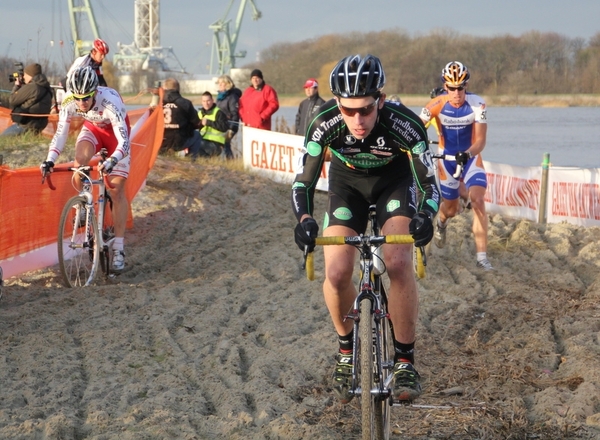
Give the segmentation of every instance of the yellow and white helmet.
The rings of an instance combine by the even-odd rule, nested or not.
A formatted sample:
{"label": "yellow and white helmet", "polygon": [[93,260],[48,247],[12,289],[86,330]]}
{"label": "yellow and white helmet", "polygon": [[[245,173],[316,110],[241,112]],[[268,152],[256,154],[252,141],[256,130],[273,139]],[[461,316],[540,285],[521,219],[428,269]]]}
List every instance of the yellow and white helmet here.
{"label": "yellow and white helmet", "polygon": [[447,85],[454,87],[460,87],[466,85],[470,77],[470,74],[466,66],[461,63],[462,62],[454,61],[447,64],[442,71],[441,80]]}

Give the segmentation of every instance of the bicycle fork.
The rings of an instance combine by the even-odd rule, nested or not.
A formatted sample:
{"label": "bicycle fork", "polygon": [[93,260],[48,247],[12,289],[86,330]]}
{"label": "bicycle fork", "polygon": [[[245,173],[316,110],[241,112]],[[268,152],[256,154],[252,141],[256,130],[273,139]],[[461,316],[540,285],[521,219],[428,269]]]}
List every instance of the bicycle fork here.
{"label": "bicycle fork", "polygon": [[[374,381],[375,387],[368,391],[377,398],[383,400],[391,396],[391,389],[393,362],[383,359],[383,345],[385,336],[383,336],[382,320],[389,319],[389,314],[383,311],[381,304],[381,300],[378,295],[374,294],[370,286],[366,285],[356,299],[350,312],[344,319],[354,319],[353,356],[352,391],[353,395],[360,395],[363,391],[359,385],[360,381],[358,364],[359,365],[360,342],[359,337],[359,325],[367,325],[371,324],[372,329],[371,333],[373,340],[373,344],[372,361],[374,365]],[[361,317],[360,310],[360,303],[364,300],[369,300],[371,303],[371,313],[373,320],[371,322],[371,316]],[[385,371],[389,369],[390,373],[384,379]]]}

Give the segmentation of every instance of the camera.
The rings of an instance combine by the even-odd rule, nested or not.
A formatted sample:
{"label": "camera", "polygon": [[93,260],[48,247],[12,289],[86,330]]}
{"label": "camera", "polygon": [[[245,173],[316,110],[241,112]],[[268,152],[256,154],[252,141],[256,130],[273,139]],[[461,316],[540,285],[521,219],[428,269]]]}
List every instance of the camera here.
{"label": "camera", "polygon": [[13,73],[8,76],[9,82],[14,82],[18,80],[19,80],[20,84],[24,82],[24,68],[23,63],[19,62],[14,64],[18,71]]}

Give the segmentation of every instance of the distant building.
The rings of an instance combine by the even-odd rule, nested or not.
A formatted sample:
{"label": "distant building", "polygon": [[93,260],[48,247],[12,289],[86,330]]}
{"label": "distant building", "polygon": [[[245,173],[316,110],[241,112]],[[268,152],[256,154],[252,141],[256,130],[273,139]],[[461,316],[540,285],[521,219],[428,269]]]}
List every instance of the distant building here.
{"label": "distant building", "polygon": [[[170,77],[175,78],[179,81],[182,94],[191,94],[198,95],[208,91],[215,95],[218,93],[217,84],[218,77],[208,74],[190,74],[167,71],[147,72],[149,71],[137,71],[139,72],[125,73],[118,76],[118,90],[124,94],[134,94],[148,88],[154,87],[158,81],[162,82],[165,79]],[[237,87],[243,90],[249,83],[248,79],[250,74],[250,69],[232,69],[230,75]]]}

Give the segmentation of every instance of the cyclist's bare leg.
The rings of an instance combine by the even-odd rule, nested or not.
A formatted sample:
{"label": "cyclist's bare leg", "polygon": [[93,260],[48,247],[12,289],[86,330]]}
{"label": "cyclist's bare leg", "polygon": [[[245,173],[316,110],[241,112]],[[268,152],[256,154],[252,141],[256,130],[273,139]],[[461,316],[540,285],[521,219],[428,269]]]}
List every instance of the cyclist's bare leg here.
{"label": "cyclist's bare leg", "polygon": [[125,187],[126,179],[120,176],[109,176],[109,180],[114,187],[115,188],[108,188],[108,191],[113,202],[113,207],[112,212],[114,225],[115,237],[124,237],[129,209],[129,203],[126,197]]}
{"label": "cyclist's bare leg", "polygon": [[484,198],[486,190],[484,187],[478,186],[472,186],[469,190],[469,197],[470,195],[472,209],[474,214],[473,219],[473,231],[477,252],[486,252],[487,246],[488,225]]}
{"label": "cyclist's bare leg", "polygon": [[[76,145],[75,151],[75,155],[74,166],[77,167],[81,166],[88,165],[90,161],[95,153],[95,149],[94,145],[90,142],[86,141],[78,141]],[[76,179],[75,183],[80,191],[82,185],[80,180]]]}
{"label": "cyclist's bare leg", "polygon": [[[331,316],[335,329],[339,335],[347,335],[352,331],[353,325],[353,320],[347,320],[344,323],[344,316],[348,314],[356,297],[357,293],[352,281],[352,275],[356,260],[357,251],[353,246],[347,245],[340,246],[324,246],[325,274],[325,280],[323,286],[325,301]],[[324,230],[323,236],[348,236],[357,235],[353,229],[342,226],[330,226]]]}
{"label": "cyclist's bare leg", "polygon": [[[393,326],[395,339],[399,342],[409,344],[414,342],[416,336],[415,329],[418,317],[418,301],[417,288],[412,261],[412,245],[395,245],[387,244],[383,246],[384,258],[390,280],[390,286],[388,294],[388,309]],[[406,217],[391,217],[384,225],[381,232],[385,235],[398,234],[408,234],[408,227],[410,219]]]}
{"label": "cyclist's bare leg", "polygon": [[438,215],[439,220],[443,223],[447,221],[450,218],[454,217],[458,215],[460,206],[459,205],[459,198],[452,200],[443,199],[442,203],[441,203]]}

